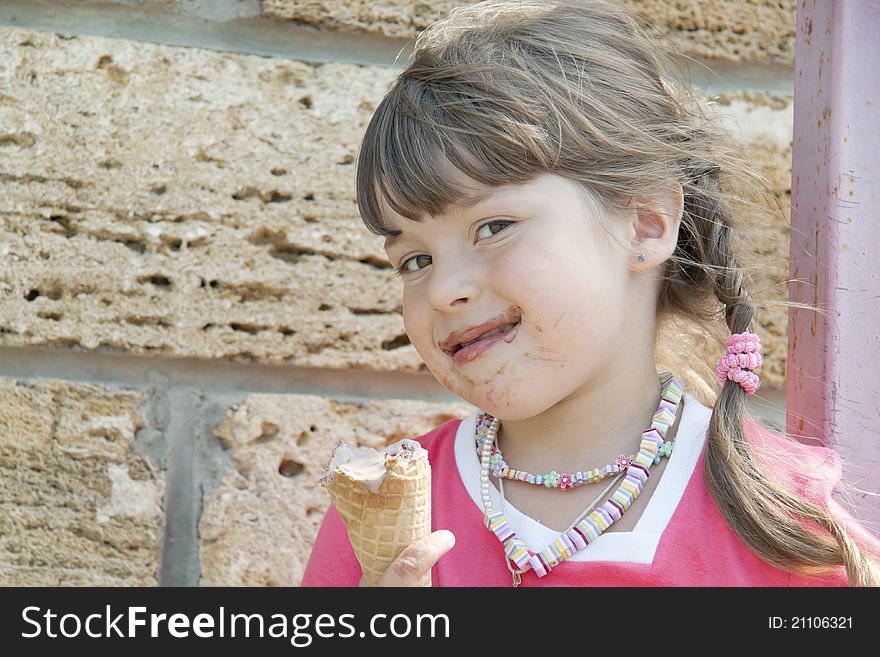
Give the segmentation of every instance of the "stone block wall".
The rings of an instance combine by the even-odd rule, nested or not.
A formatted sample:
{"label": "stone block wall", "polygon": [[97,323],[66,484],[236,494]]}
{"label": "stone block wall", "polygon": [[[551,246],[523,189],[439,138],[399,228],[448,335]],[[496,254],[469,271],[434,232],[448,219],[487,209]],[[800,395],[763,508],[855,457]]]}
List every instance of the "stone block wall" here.
{"label": "stone block wall", "polygon": [[[400,312],[400,287],[377,239],[360,224],[354,198],[354,165],[360,134],[399,66],[396,56],[426,25],[458,2],[249,0],[11,1],[0,7],[0,453],[0,585],[298,585],[328,498],[316,483],[331,448],[341,439],[376,446],[421,433],[473,409],[434,383],[406,336]],[[765,343],[764,393],[777,402],[785,379],[787,313],[773,303],[787,298],[788,218],[795,10],[793,1],[627,2],[656,23],[657,33],[689,57],[722,71],[711,78],[712,95],[774,187],[781,207],[749,220],[766,237],[750,256],[758,272],[759,331]],[[712,371],[719,343],[667,326],[657,354],[704,404],[714,402]]]}

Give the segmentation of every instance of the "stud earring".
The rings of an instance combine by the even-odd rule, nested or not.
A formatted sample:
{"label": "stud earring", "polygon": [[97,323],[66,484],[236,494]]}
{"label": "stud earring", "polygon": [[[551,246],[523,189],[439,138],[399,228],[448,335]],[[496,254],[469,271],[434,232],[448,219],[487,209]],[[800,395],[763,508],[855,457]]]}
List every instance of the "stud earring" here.
{"label": "stud earring", "polygon": [[641,262],[645,260],[645,256],[642,252],[642,254],[639,254],[638,257],[639,262]]}

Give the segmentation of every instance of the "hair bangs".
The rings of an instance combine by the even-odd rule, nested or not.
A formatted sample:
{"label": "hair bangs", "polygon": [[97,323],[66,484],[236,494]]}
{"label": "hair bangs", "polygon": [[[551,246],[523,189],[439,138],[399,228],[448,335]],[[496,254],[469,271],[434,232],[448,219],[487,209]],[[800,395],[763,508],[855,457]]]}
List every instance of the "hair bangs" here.
{"label": "hair bangs", "polygon": [[409,79],[398,83],[380,104],[366,129],[358,159],[356,197],[362,220],[372,233],[387,237],[398,232],[387,225],[383,217],[387,208],[410,220],[419,221],[421,217],[441,214],[450,206],[472,204],[484,194],[484,188],[527,181],[539,172],[537,168],[523,172],[522,159],[513,167],[509,158],[497,156],[501,150],[490,135],[498,133],[497,129],[482,129],[473,125],[473,113],[468,113],[470,125],[461,125],[461,99],[453,103],[437,97],[436,91],[425,81]]}

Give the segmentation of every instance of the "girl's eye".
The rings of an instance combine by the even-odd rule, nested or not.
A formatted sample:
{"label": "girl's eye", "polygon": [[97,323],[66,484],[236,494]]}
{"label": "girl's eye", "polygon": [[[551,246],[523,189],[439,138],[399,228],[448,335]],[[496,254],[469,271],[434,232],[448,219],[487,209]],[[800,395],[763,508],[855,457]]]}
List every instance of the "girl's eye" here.
{"label": "girl's eye", "polygon": [[[406,273],[413,273],[418,271],[421,269],[412,269],[408,268],[408,263],[413,262],[419,258],[426,257],[424,258],[431,257],[424,254],[420,254],[406,259],[399,267],[395,267],[394,270],[395,274],[400,276]],[[490,234],[489,237],[502,231],[512,222],[500,220],[492,220],[484,224],[478,229],[477,233],[478,237],[481,231],[488,226],[495,224],[505,224],[500,230]]]}
{"label": "girl's eye", "polygon": [[424,254],[420,254],[409,258],[404,261],[399,267],[394,267],[395,274],[400,276],[406,273],[410,273],[420,270],[418,269],[412,270],[407,267],[407,263],[413,262],[419,258],[425,258],[430,257]]}
{"label": "girl's eye", "polygon": [[485,228],[494,224],[505,224],[505,227],[498,231],[494,233],[490,233],[489,237],[502,231],[508,225],[513,222],[498,220],[492,220],[484,224],[478,229],[477,234],[479,237],[480,232]]}

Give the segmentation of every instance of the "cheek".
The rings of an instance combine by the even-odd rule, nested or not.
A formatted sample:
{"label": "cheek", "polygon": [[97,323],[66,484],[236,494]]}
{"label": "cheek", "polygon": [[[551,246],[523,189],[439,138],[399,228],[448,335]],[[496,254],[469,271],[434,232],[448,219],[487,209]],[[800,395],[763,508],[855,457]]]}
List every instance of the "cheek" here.
{"label": "cheek", "polygon": [[615,325],[614,317],[619,313],[619,290],[610,264],[593,253],[589,254],[577,250],[577,244],[556,244],[544,246],[542,250],[519,250],[517,257],[507,260],[493,273],[495,280],[504,281],[502,294],[522,308],[535,348],[534,357],[567,361],[578,358],[585,346],[605,335],[609,326]]}
{"label": "cheek", "polygon": [[578,254],[573,247],[562,244],[542,244],[536,245],[532,242],[529,246],[517,248],[499,263],[491,277],[506,297],[519,304],[525,313],[533,314],[533,320],[540,318],[546,321],[555,321],[560,312],[574,303],[581,303],[590,296],[590,281],[594,280],[596,272],[591,271],[583,254]]}
{"label": "cheek", "polygon": [[403,316],[404,328],[411,343],[426,362],[431,358],[434,347],[436,347],[428,312],[419,309],[419,303],[408,303],[404,299],[403,310]]}
{"label": "cheek", "polygon": [[414,344],[420,340],[420,330],[421,322],[420,322],[417,314],[412,310],[412,306],[404,302],[402,314],[405,330],[410,340]]}

